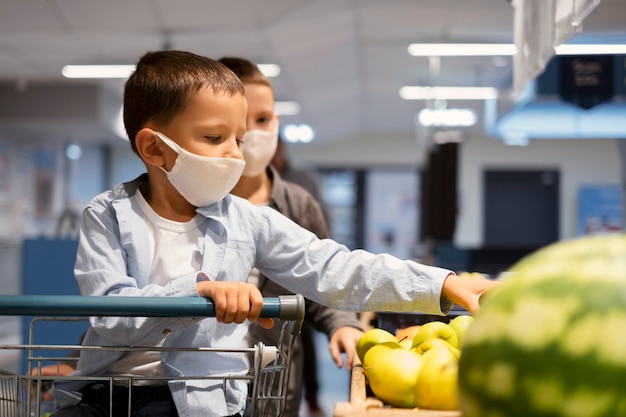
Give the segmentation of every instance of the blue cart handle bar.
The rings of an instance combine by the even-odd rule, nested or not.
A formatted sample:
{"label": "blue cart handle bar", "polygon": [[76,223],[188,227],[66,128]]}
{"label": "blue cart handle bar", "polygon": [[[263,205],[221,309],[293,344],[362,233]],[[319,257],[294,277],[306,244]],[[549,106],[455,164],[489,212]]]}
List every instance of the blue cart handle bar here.
{"label": "blue cart handle bar", "polygon": [[[0,295],[0,315],[9,316],[112,316],[135,317],[215,317],[216,312],[214,304],[211,299],[199,297],[148,297],[102,296],[57,295]],[[273,297],[265,297],[261,317],[268,318],[279,318],[285,320],[301,321],[304,316],[305,304],[302,294]]]}

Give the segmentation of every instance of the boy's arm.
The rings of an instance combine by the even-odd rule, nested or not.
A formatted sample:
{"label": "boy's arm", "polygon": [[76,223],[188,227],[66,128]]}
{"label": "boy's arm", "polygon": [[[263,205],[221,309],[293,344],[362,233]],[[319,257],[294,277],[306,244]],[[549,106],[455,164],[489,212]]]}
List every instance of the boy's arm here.
{"label": "boy's arm", "polygon": [[442,296],[451,301],[461,306],[472,314],[476,313],[479,309],[480,297],[486,292],[499,285],[499,282],[482,277],[462,277],[450,273],[443,283],[442,292]]}

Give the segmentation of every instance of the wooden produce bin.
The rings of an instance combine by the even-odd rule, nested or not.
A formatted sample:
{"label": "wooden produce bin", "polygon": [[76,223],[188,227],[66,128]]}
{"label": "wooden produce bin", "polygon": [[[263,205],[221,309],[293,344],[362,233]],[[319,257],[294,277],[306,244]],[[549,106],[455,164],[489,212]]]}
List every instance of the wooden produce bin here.
{"label": "wooden produce bin", "polygon": [[367,397],[367,382],[360,363],[355,363],[351,375],[350,398],[350,402],[340,402],[335,404],[333,412],[333,417],[461,417],[461,411],[448,411],[419,409],[397,408],[393,408],[386,405],[381,401],[374,397]]}

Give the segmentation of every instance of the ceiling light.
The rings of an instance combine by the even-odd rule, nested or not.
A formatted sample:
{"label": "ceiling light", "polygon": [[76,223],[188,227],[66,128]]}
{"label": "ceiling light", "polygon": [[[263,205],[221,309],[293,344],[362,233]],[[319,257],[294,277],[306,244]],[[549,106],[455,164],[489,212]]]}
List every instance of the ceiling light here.
{"label": "ceiling light", "polygon": [[515,45],[511,44],[458,44],[436,43],[429,43],[421,44],[419,43],[409,44],[408,53],[413,56],[491,56],[514,55],[516,50]]}
{"label": "ceiling light", "polygon": [[475,125],[477,121],[477,117],[474,111],[470,109],[436,109],[424,108],[417,114],[417,119],[421,125],[427,127],[432,126],[436,126],[440,127],[444,126],[449,127],[467,127]]}
{"label": "ceiling light", "polygon": [[[67,78],[99,78],[103,79],[108,78],[127,78],[135,71],[135,65],[65,65],[62,70],[62,75]],[[280,67],[275,64],[259,64],[258,67],[261,72],[267,77],[271,78],[279,75],[281,71]]]}
{"label": "ceiling light", "polygon": [[614,54],[626,54],[626,44],[614,44],[610,45],[606,44],[605,45],[599,44],[563,44],[556,47],[555,50],[557,55],[584,55],[605,54],[609,55]]}
{"label": "ceiling light", "polygon": [[[515,55],[516,49],[515,44],[459,44],[427,43],[425,44],[416,43],[408,45],[408,53],[413,56],[508,56]],[[605,54],[626,54],[626,44],[563,44],[554,48],[557,55],[582,55]]]}
{"label": "ceiling light", "polygon": [[62,70],[62,75],[67,78],[127,78],[135,71],[135,65],[65,65]]}
{"label": "ceiling light", "polygon": [[296,115],[300,113],[301,108],[298,102],[292,101],[276,101],[274,105],[274,111],[277,115],[286,116],[291,116]]}
{"label": "ceiling light", "polygon": [[311,142],[314,138],[314,131],[309,125],[305,124],[289,124],[284,126],[283,131],[283,138],[289,142],[294,143],[300,142],[305,143]]}
{"label": "ceiling light", "polygon": [[79,160],[82,155],[82,151],[81,147],[77,144],[73,143],[66,145],[65,152],[65,154],[68,159],[73,160]]}
{"label": "ceiling light", "polygon": [[262,73],[267,77],[270,78],[278,76],[280,74],[281,70],[280,66],[276,64],[258,64],[257,66]]}
{"label": "ceiling light", "polygon": [[505,145],[512,146],[528,146],[530,142],[528,135],[522,132],[507,132],[502,135],[502,139]]}
{"label": "ceiling light", "polygon": [[402,98],[406,100],[419,100],[434,99],[457,100],[480,100],[493,99],[497,98],[498,93],[496,88],[488,87],[432,87],[410,86],[405,86],[400,89],[399,93]]}

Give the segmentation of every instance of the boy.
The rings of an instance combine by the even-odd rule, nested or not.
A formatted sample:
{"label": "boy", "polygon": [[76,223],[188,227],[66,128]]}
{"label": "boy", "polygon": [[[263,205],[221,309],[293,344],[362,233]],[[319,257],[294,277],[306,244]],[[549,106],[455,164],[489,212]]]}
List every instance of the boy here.
{"label": "boy", "polygon": [[[241,344],[248,327],[231,325],[249,320],[271,328],[272,320],[259,318],[263,297],[256,286],[246,282],[253,267],[290,291],[331,307],[353,310],[448,312],[454,301],[472,312],[477,310],[479,297],[495,283],[484,279],[461,279],[450,271],[362,251],[352,251],[331,240],[322,240],[269,207],[258,207],[244,199],[228,195],[244,169],[240,143],[246,130],[247,104],[242,83],[230,70],[213,60],[183,51],[159,51],[145,54],[126,83],[124,95],[124,123],[132,147],[146,165],[147,174],[95,197],[83,211],[75,269],[75,273],[82,295],[143,296],[197,296],[213,298],[217,317],[200,319],[186,318],[92,317],[83,344],[95,346],[233,347]],[[243,355],[191,353],[176,350],[162,353],[83,350],[74,376],[173,376],[245,373],[248,365]],[[247,385],[241,380],[226,383],[176,378],[165,385],[132,386],[132,416],[160,416],[211,417],[240,415],[245,407]],[[109,393],[107,384],[74,380],[57,382],[52,394],[62,407],[53,416],[107,415],[110,396],[122,416],[127,411],[122,392]]]}
{"label": "boy", "polygon": [[[278,116],[274,112],[274,94],[270,80],[262,74],[256,65],[245,59],[225,56],[218,61],[225,65],[236,74],[243,83],[248,104],[247,129],[243,139],[242,151],[246,164],[242,176],[231,192],[234,195],[247,199],[256,205],[272,207],[302,226],[316,234],[318,238],[328,238],[329,234],[321,207],[310,193],[298,185],[282,180],[276,169],[270,166],[270,162],[276,151],[278,142]],[[328,335],[330,342],[330,352],[339,368],[343,363],[340,351],[346,353],[346,368],[350,369],[354,359],[357,341],[363,332],[355,313],[335,310],[307,300],[305,321],[306,325],[311,325]],[[283,417],[298,417],[303,383],[307,377],[315,378],[315,354],[313,346],[304,350],[306,341],[300,336],[297,341],[291,365],[289,386],[286,407]],[[280,326],[275,326],[270,332],[252,322],[249,331],[248,338],[250,347],[259,341],[271,346],[279,338]],[[288,291],[259,273],[255,267],[250,281],[257,285],[265,297],[272,297],[290,293]],[[309,375],[305,375],[305,365],[312,362],[313,366]]]}

